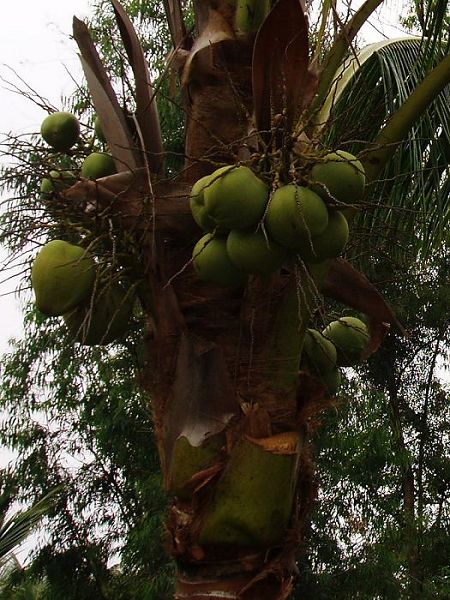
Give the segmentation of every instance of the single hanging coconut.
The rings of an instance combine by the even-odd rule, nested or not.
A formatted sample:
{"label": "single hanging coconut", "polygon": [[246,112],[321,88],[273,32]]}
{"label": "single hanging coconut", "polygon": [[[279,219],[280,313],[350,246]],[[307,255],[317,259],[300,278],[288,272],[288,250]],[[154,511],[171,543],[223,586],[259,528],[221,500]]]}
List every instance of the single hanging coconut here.
{"label": "single hanging coconut", "polygon": [[289,184],[277,189],[270,200],[265,219],[265,223],[268,235],[281,245],[294,250],[304,247],[313,237],[321,234],[326,228],[328,224],[328,211],[324,202],[316,193],[305,187]]}
{"label": "single hanging coconut", "polygon": [[365,182],[365,171],[360,161],[351,153],[340,150],[326,155],[321,162],[317,162],[311,170],[310,177],[312,185],[312,189],[327,201],[351,204],[359,202],[364,194]]}
{"label": "single hanging coconut", "polygon": [[223,287],[237,287],[245,285],[247,279],[247,275],[233,264],[229,257],[226,247],[226,239],[222,237],[215,237],[211,234],[207,234],[199,240],[195,246],[192,254],[194,267],[198,275],[202,280],[210,282]]}
{"label": "single hanging coconut", "polygon": [[86,254],[85,249],[62,240],[53,240],[45,245],[36,256],[33,263],[31,273],[31,279],[36,301],[36,307],[43,313],[49,316],[55,316],[62,315],[76,306],[91,292],[95,279],[95,263],[92,257]]}
{"label": "single hanging coconut", "polygon": [[356,317],[346,316],[332,322],[322,331],[323,335],[331,341],[336,346],[337,352],[337,364],[340,366],[352,366],[358,363],[362,360],[362,356],[369,340],[369,332],[366,324]]}
{"label": "single hanging coconut", "polygon": [[62,152],[66,152],[78,141],[80,133],[80,126],[77,118],[73,114],[66,112],[56,112],[47,116],[41,124],[41,134],[44,140],[52,147],[56,150]]}
{"label": "single hanging coconut", "polygon": [[264,182],[255,175],[247,166],[226,166],[215,171],[210,177],[210,182],[204,189],[204,195],[206,211],[217,226],[227,229],[244,229],[255,227],[262,218],[264,213],[268,197],[268,189]]}

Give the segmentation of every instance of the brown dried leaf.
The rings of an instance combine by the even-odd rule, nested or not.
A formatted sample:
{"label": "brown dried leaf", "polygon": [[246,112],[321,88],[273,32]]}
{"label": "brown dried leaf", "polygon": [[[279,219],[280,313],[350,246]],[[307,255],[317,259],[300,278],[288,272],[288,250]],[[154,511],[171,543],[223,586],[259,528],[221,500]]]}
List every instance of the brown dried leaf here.
{"label": "brown dried leaf", "polygon": [[362,356],[362,361],[377,351],[390,328],[390,324],[394,325],[403,335],[407,335],[405,330],[396,318],[394,313],[375,286],[360,272],[341,257],[333,261],[321,289],[324,294],[364,313],[369,317],[369,340]]}
{"label": "brown dried leaf", "polygon": [[398,321],[394,313],[375,286],[370,282],[364,274],[360,272],[344,259],[338,258],[332,262],[326,278],[321,287],[321,291],[326,295],[335,299],[350,307],[360,311],[368,315],[373,322],[384,323],[390,323],[398,328],[403,335],[406,332]]}
{"label": "brown dried leaf", "polygon": [[288,431],[264,438],[253,438],[247,435],[246,439],[259,446],[268,452],[281,455],[293,455],[299,453],[302,442],[301,436],[298,431]]}
{"label": "brown dried leaf", "polygon": [[80,49],[82,66],[86,77],[88,87],[92,97],[93,104],[112,155],[118,172],[133,170],[140,166],[138,156],[134,148],[133,141],[122,110],[89,33],[87,26],[74,16],[73,23],[73,35]]}
{"label": "brown dried leaf", "polygon": [[362,355],[362,359],[363,361],[376,352],[379,348],[390,329],[390,325],[385,322],[381,322],[375,319],[371,319],[369,323],[369,330],[370,336],[369,341]]}
{"label": "brown dried leaf", "polygon": [[286,113],[286,125],[289,129],[292,125],[296,112],[303,103],[300,98],[301,93],[310,95],[308,88],[312,86],[312,81],[308,69],[308,26],[304,10],[299,0],[279,0],[275,5],[261,26],[257,34],[254,47],[252,76],[254,109],[256,124],[259,131],[268,131],[271,126],[271,115]]}
{"label": "brown dried leaf", "polygon": [[111,0],[120,32],[128,58],[134,74],[136,89],[136,117],[141,134],[145,152],[147,153],[150,170],[155,173],[159,173],[162,169],[163,159],[163,148],[162,139],[155,95],[150,78],[148,67],[143,51],[134,28],[128,16],[121,5],[117,0]]}

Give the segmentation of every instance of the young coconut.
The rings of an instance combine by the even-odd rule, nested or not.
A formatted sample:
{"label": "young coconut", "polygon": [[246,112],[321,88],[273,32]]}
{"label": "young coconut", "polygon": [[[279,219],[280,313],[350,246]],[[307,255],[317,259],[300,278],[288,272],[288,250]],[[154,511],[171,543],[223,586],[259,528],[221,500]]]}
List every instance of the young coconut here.
{"label": "young coconut", "polygon": [[337,364],[340,366],[352,366],[358,363],[362,360],[362,356],[369,340],[369,332],[366,324],[358,318],[349,316],[338,319],[330,323],[323,331],[323,335],[331,341],[336,346],[337,352]]}
{"label": "young coconut", "polygon": [[106,139],[103,132],[100,121],[98,117],[99,116],[95,116],[94,123],[94,131],[95,135],[100,142],[105,143],[106,143]]}
{"label": "young coconut", "polygon": [[90,297],[71,311],[63,315],[65,324],[74,340],[79,343],[90,346],[97,345],[106,345],[113,342],[126,333],[132,313],[134,301],[134,296],[116,282],[110,285],[103,285],[94,294],[94,298]]}
{"label": "young coconut", "polygon": [[237,287],[245,285],[247,275],[233,264],[229,257],[226,247],[226,239],[222,237],[214,237],[212,234],[208,233],[199,240],[195,246],[192,254],[194,267],[198,275],[202,280],[213,283],[222,287]]}
{"label": "young coconut", "polygon": [[190,208],[194,219],[201,229],[202,229],[206,232],[212,232],[217,228],[217,224],[215,222],[210,216],[207,211],[205,204],[204,190],[211,183],[211,175],[207,175],[198,180],[192,187],[190,195]]}
{"label": "young coconut", "polygon": [[328,201],[349,204],[357,203],[363,196],[365,184],[365,174],[364,169],[360,161],[351,153],[340,150],[328,154],[319,162],[312,167],[310,177],[313,184],[312,189],[324,199]]}
{"label": "young coconut", "polygon": [[71,310],[86,298],[92,290],[95,279],[95,264],[93,258],[87,255],[85,249],[62,240],[53,240],[45,245],[35,257],[31,271],[31,279],[36,301],[36,307],[47,316],[59,316]]}
{"label": "young coconut", "polygon": [[41,134],[44,140],[52,147],[56,150],[62,152],[66,152],[78,141],[80,133],[80,126],[78,120],[73,114],[66,112],[56,112],[47,116],[41,124]]}
{"label": "young coconut", "polygon": [[226,244],[227,251],[231,260],[236,267],[247,273],[265,276],[279,269],[286,258],[287,253],[287,249],[277,244],[268,238],[261,229],[255,231],[253,230],[233,230],[229,233]]}
{"label": "young coconut", "polygon": [[328,210],[322,199],[315,193],[307,188],[290,184],[278,188],[270,200],[265,219],[266,228],[270,236],[281,245],[294,250],[302,247],[315,236],[319,235],[326,229],[328,222]]}
{"label": "young coconut", "polygon": [[336,368],[337,356],[337,350],[333,343],[322,335],[319,331],[309,328],[306,332],[304,342],[304,351],[306,355],[308,364],[313,372],[320,375],[330,372]]}
{"label": "young coconut", "polygon": [[321,262],[327,259],[339,257],[348,242],[349,234],[349,230],[348,223],[344,215],[339,211],[334,211],[329,214],[328,224],[323,233],[310,239],[304,241],[302,248],[299,249],[299,253],[306,262]]}
{"label": "young coconut", "polygon": [[76,178],[75,174],[71,171],[66,170],[60,171],[53,170],[49,172],[49,178],[43,178],[41,182],[40,191],[44,196],[55,192],[60,191],[72,185],[76,182]]}
{"label": "young coconut", "polygon": [[324,385],[330,397],[335,396],[342,382],[342,378],[340,369],[336,367],[335,369],[326,373],[321,373],[320,379]]}
{"label": "young coconut", "polygon": [[110,154],[98,152],[95,152],[86,157],[86,158],[83,162],[81,168],[81,175],[86,178],[96,179],[117,173],[113,158]]}
{"label": "young coconut", "polygon": [[255,175],[247,166],[226,166],[215,171],[210,177],[210,184],[204,188],[205,205],[207,212],[215,223],[222,228],[229,229],[246,229],[257,225],[263,216],[268,198],[268,189],[264,182]]}

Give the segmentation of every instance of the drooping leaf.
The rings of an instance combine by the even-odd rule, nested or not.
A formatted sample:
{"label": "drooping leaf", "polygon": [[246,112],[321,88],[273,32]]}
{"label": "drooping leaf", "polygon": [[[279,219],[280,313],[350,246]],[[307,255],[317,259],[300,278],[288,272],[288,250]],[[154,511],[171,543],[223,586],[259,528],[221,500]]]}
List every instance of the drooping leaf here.
{"label": "drooping leaf", "polygon": [[132,170],[141,165],[124,115],[97,51],[93,43],[87,27],[82,21],[74,17],[73,22],[73,35],[80,49],[82,65],[94,106],[118,172]]}
{"label": "drooping leaf", "polygon": [[315,91],[315,79],[308,69],[308,27],[305,13],[299,0],[279,0],[275,5],[261,26],[255,39],[252,70],[253,97],[256,126],[262,132],[270,130],[272,116],[286,112],[286,126],[289,131],[297,111],[308,103]]}
{"label": "drooping leaf", "polygon": [[134,28],[128,16],[121,5],[117,0],[111,0],[113,5],[119,29],[135,79],[136,107],[136,117],[140,131],[144,152],[146,152],[150,170],[155,173],[160,173],[163,163],[163,146],[155,93],[150,78],[148,66],[140,43]]}
{"label": "drooping leaf", "polygon": [[404,334],[403,328],[396,318],[394,313],[375,286],[367,279],[367,277],[356,269],[345,260],[341,258],[336,258],[331,264],[326,277],[321,286],[321,290],[324,294],[337,300],[348,306],[364,313],[372,320],[381,323],[389,323],[394,325]]}
{"label": "drooping leaf", "polygon": [[[354,54],[349,55],[345,61],[343,62],[334,79],[328,94],[321,108],[317,113],[316,122],[320,128],[326,125],[333,107],[337,104],[341,95],[353,77],[356,76],[359,70],[374,54],[386,46],[404,41],[404,38],[383,40],[369,45]],[[418,40],[420,38],[410,38]]]}
{"label": "drooping leaf", "polygon": [[[444,239],[450,212],[450,198],[446,190],[450,157],[450,99],[448,85],[417,118],[402,142],[396,141],[388,147],[396,152],[367,189],[364,210],[359,211],[354,222],[355,228],[363,231],[365,238],[378,250],[383,249],[392,257],[402,260],[416,255],[428,256],[433,249],[439,247]],[[433,45],[433,54],[425,41],[411,38],[396,40],[371,47],[360,66],[349,79],[342,72],[342,78],[346,83],[342,88],[338,82],[336,89],[337,95],[328,117],[327,104],[322,118],[329,118],[324,133],[324,142],[331,147],[345,147],[365,161],[365,156],[378,149],[379,145],[374,143],[382,128],[439,62],[446,59],[446,45]]]}
{"label": "drooping leaf", "polygon": [[364,25],[370,16],[384,0],[365,0],[355,12],[352,17],[346,24],[342,26],[332,45],[326,53],[322,62],[319,67],[319,77],[317,90],[317,94],[311,105],[312,110],[315,111],[322,106],[325,99],[328,95],[336,78],[336,75],[344,60],[351,50],[353,41],[363,25]]}

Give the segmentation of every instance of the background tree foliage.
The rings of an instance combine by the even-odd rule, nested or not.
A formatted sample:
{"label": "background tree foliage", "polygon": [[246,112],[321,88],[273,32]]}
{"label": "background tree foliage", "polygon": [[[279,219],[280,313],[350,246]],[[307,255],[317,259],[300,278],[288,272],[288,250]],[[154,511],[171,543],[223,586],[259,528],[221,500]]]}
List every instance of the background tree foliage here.
{"label": "background tree foliage", "polygon": [[[325,415],[315,441],[320,501],[310,519],[308,551],[298,559],[303,578],[301,598],[420,598],[447,598],[450,594],[449,428],[449,389],[437,377],[437,365],[448,352],[450,298],[449,241],[443,234],[441,252],[417,257],[417,246],[399,254],[386,237],[382,255],[374,251],[361,257],[370,277],[390,300],[408,333],[407,339],[390,332],[381,351],[359,370],[349,370],[334,411]],[[66,598],[144,599],[169,597],[174,569],[161,548],[164,535],[161,525],[166,501],[159,484],[159,468],[146,401],[139,386],[142,365],[139,341],[143,315],[137,314],[127,340],[111,349],[73,347],[64,327],[41,316],[30,306],[25,316],[25,339],[15,342],[11,353],[3,358],[1,368],[1,438],[18,456],[5,473],[19,501],[32,502],[56,486],[63,486],[26,570],[14,569],[3,581],[0,598]],[[8,139],[3,150],[18,162],[3,171],[2,179],[14,197],[7,201],[2,219],[2,240],[18,261],[22,255],[27,266],[32,221],[39,217],[39,183],[45,167],[45,151],[37,140]],[[177,170],[183,158],[183,120],[179,90],[164,63],[170,44],[161,2],[123,2],[142,39],[162,98],[159,103],[164,141],[172,156],[168,168]],[[92,30],[124,105],[134,105],[110,4],[105,0],[93,6]],[[80,87],[67,104],[88,123],[92,123],[92,109],[87,91]],[[412,192],[406,180],[384,192],[387,202]],[[436,198],[448,198],[448,182],[443,171]],[[359,225],[361,238],[369,234],[363,220]],[[348,131],[349,139],[359,139],[361,132]],[[339,121],[329,135],[339,137]],[[366,77],[372,77],[369,64]],[[27,198],[26,208],[19,200]]]}

